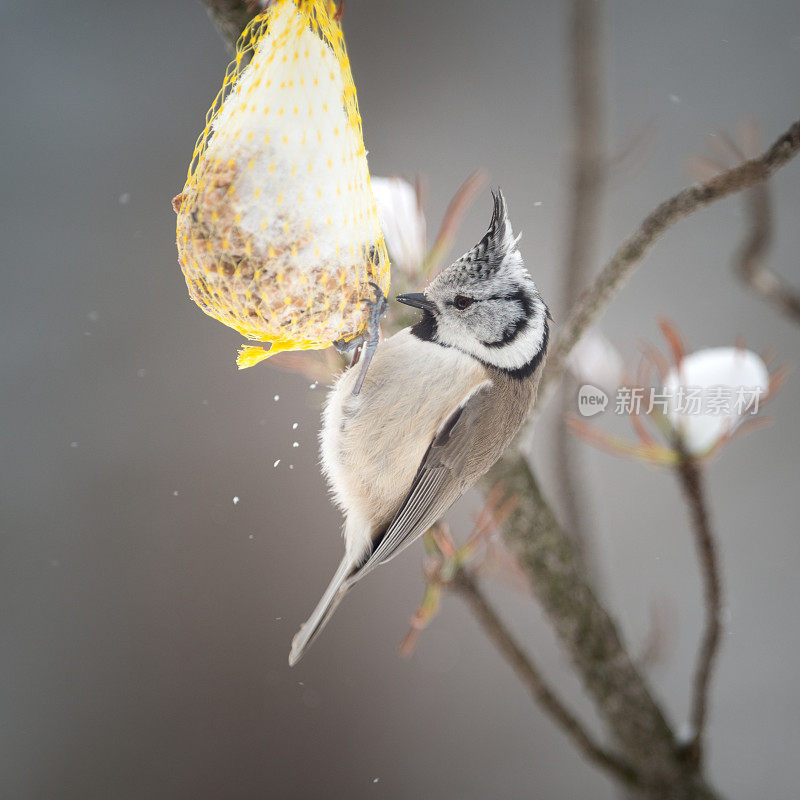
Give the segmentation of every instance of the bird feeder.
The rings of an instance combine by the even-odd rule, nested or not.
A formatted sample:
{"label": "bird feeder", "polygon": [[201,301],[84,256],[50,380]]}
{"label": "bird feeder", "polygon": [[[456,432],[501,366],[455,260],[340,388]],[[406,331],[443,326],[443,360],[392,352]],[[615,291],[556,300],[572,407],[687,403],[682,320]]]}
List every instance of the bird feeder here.
{"label": "bird feeder", "polygon": [[204,312],[251,339],[271,344],[268,351],[260,347],[242,347],[237,363],[246,368],[279,351],[325,347],[336,341],[350,341],[363,331],[367,321],[371,281],[388,291],[389,263],[371,186],[355,89],[335,4],[321,0],[277,0],[249,24],[241,37],[219,93],[207,115],[205,127],[196,144],[184,191],[175,198],[179,260],[191,298]]}

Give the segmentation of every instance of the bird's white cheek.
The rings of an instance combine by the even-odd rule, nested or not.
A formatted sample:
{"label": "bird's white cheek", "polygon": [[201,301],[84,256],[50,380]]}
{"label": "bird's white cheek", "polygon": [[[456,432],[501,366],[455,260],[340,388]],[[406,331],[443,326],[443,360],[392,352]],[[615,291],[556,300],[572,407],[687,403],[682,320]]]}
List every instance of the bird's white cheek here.
{"label": "bird's white cheek", "polygon": [[446,317],[442,317],[437,322],[437,337],[440,342],[447,345],[457,347],[463,347],[467,338],[464,331],[463,326]]}

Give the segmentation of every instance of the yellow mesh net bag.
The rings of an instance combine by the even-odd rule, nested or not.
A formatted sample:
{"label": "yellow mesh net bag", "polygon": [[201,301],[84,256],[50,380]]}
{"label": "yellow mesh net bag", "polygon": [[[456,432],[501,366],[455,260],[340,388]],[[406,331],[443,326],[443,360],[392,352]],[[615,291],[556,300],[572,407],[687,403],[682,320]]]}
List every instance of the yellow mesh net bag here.
{"label": "yellow mesh net bag", "polygon": [[363,300],[371,295],[369,280],[388,291],[389,263],[372,192],[355,89],[335,4],[321,0],[278,0],[250,23],[241,37],[219,93],[207,115],[205,128],[197,141],[184,190],[175,200],[179,261],[192,299],[203,311],[252,340],[271,343],[270,349],[243,347],[236,362],[243,369],[281,350],[323,348],[337,340],[352,341],[366,326],[368,310]]}

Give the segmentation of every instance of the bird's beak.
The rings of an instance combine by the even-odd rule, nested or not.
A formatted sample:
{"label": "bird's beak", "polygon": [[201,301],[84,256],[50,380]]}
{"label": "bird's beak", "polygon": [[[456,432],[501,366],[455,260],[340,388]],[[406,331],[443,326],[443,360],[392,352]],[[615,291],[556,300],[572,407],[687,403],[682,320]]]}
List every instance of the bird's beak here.
{"label": "bird's beak", "polygon": [[409,293],[396,296],[397,301],[406,305],[434,313],[437,309],[436,304],[427,299],[424,293]]}

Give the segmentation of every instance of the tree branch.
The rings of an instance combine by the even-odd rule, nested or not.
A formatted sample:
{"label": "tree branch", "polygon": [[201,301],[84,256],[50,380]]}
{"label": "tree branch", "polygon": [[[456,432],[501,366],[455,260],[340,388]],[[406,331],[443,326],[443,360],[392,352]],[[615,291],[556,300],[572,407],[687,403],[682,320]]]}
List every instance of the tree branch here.
{"label": "tree branch", "polygon": [[[573,0],[568,47],[571,68],[572,120],[571,189],[567,225],[561,308],[571,310],[587,281],[590,266],[596,246],[602,194],[606,170],[604,148],[601,78],[602,72],[600,39],[598,31],[600,20],[600,3],[595,0]],[[585,494],[576,449],[577,443],[566,425],[565,407],[576,387],[574,380],[567,380],[561,388],[557,402],[559,411],[555,429],[553,462],[555,475],[564,515],[565,528],[576,543],[579,557],[588,566],[589,557],[585,517]]]}
{"label": "tree branch", "polygon": [[691,514],[694,536],[703,579],[705,607],[705,628],[698,653],[693,685],[690,716],[692,737],[685,748],[687,756],[695,763],[702,764],[704,747],[703,738],[707,716],[708,698],[712,673],[720,645],[723,592],[715,538],[712,532],[705,494],[704,480],[701,467],[687,451],[682,441],[678,440],[676,446],[680,459],[676,471]]}
{"label": "tree branch", "polygon": [[624,649],[613,622],[597,600],[578,565],[574,547],[559,525],[541,492],[533,473],[522,456],[507,457],[495,465],[483,482],[486,488],[502,483],[508,493],[520,499],[503,528],[505,541],[531,580],[534,593],[549,617],[583,681],[585,687],[625,751],[637,754],[635,761],[641,766],[654,758],[670,760],[674,745],[670,728]]}
{"label": "tree branch", "polygon": [[564,705],[547,685],[537,667],[515,640],[486,599],[472,576],[460,569],[450,586],[463,597],[486,635],[513,669],[533,698],[570,739],[589,761],[626,785],[635,786],[642,783],[633,768],[616,755],[606,750],[592,739],[580,722]]}

